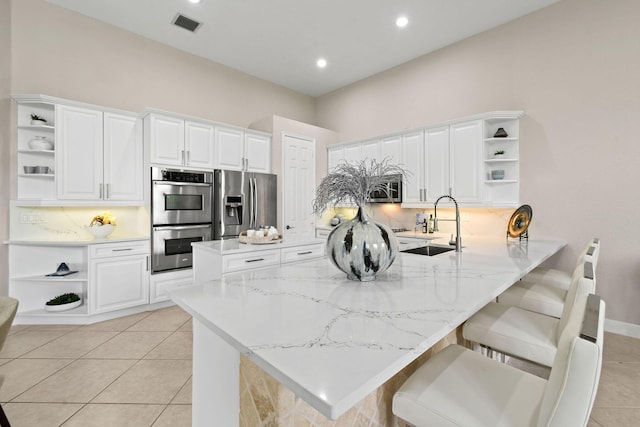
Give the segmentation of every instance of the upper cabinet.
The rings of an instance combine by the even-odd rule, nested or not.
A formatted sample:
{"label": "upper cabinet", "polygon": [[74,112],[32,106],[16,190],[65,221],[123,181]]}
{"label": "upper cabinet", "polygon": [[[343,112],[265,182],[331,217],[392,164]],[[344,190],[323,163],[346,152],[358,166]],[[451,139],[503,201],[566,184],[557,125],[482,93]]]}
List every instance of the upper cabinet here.
{"label": "upper cabinet", "polygon": [[[112,203],[137,205],[143,203],[143,150],[141,121],[136,114],[112,110],[108,111],[84,104],[38,95],[17,95],[13,97],[18,103],[18,184],[17,199],[25,203],[54,204],[77,202],[103,204]],[[42,117],[47,122],[30,121],[31,115]]]}
{"label": "upper cabinet", "polygon": [[335,145],[328,148],[328,170],[332,168],[341,161],[353,162],[354,158],[361,159],[375,157],[379,161],[386,158],[391,164],[398,164],[408,172],[403,187],[403,207],[429,207],[442,195],[450,195],[465,207],[488,207],[501,206],[510,207],[519,205],[519,120],[523,113],[519,111],[505,111],[488,113],[410,131],[404,133],[361,142]]}
{"label": "upper cabinet", "polygon": [[[55,113],[55,104],[39,98],[23,98],[13,97],[18,101],[17,112],[17,198],[21,200],[56,200],[55,176],[56,170],[55,158],[56,154]],[[44,120],[31,120],[32,115],[37,116]]]}
{"label": "upper cabinet", "polygon": [[242,170],[257,172],[271,172],[271,136],[264,133],[215,123],[203,120],[185,118],[152,112],[145,116],[145,137],[148,141],[151,164],[156,165],[180,167],[186,167],[194,169],[219,169]]}
{"label": "upper cabinet", "polygon": [[482,180],[486,197],[490,200],[494,206],[504,206],[511,207],[518,204],[519,200],[519,122],[518,118],[505,114],[501,114],[484,121],[483,138],[483,153]]}
{"label": "upper cabinet", "polygon": [[271,138],[268,134],[239,128],[219,126],[216,126],[215,131],[216,155],[216,169],[242,170],[254,172],[271,173]]}
{"label": "upper cabinet", "polygon": [[346,162],[350,164],[357,164],[364,160],[368,165],[373,160],[381,163],[384,159],[390,164],[399,164],[402,155],[401,144],[401,135],[389,137],[382,139],[374,139],[356,143],[334,145],[328,148],[328,171],[334,168],[341,162]]}
{"label": "upper cabinet", "polygon": [[58,146],[56,158],[57,180],[57,198],[61,200],[104,201],[122,201],[143,202],[143,161],[142,128],[140,121],[135,115],[126,115],[72,106],[58,105],[56,112],[56,138]]}
{"label": "upper cabinet", "polygon": [[214,125],[156,113],[150,113],[145,118],[145,135],[149,141],[150,164],[209,169],[214,169]]}

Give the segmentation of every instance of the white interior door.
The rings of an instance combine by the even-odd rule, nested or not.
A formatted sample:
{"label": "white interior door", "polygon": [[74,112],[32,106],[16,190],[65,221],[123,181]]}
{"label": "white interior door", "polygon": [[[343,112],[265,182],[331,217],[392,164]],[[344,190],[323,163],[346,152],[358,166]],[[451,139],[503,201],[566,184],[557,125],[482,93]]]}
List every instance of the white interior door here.
{"label": "white interior door", "polygon": [[315,196],[315,139],[283,134],[283,235],[287,237],[306,238],[311,239],[315,237],[315,218],[312,207]]}

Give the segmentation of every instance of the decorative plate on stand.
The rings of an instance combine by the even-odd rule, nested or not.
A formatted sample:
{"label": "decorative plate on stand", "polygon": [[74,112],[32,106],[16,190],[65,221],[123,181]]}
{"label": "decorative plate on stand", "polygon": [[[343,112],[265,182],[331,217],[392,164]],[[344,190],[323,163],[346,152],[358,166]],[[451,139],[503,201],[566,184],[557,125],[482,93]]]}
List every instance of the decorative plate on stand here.
{"label": "decorative plate on stand", "polygon": [[528,234],[527,230],[532,218],[532,210],[531,206],[527,205],[522,205],[513,213],[508,223],[507,232],[508,237],[517,238],[528,238]]}

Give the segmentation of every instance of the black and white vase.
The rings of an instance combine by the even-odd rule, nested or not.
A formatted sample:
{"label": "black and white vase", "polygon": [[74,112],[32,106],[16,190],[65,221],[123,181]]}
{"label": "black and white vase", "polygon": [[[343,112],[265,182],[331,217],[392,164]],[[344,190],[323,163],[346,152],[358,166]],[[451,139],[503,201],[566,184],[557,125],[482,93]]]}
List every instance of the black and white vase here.
{"label": "black and white vase", "polygon": [[326,252],[333,264],[347,274],[348,278],[352,280],[367,281],[375,280],[377,274],[384,272],[394,261],[397,255],[398,249],[397,239],[389,227],[380,223],[370,220],[366,214],[363,207],[359,207],[356,216],[352,219],[342,223],[332,230],[327,240]]}

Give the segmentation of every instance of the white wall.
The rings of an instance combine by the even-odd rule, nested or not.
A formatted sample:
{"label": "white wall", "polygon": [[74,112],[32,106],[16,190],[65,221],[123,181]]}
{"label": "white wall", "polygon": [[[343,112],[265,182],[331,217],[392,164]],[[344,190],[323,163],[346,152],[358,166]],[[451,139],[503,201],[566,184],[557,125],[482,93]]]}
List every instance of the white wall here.
{"label": "white wall", "polygon": [[234,70],[220,64],[189,54],[51,4],[43,0],[12,0],[12,72],[13,76],[12,89],[13,93],[38,93],[138,112],[146,106],[219,121],[244,127],[255,121],[277,114],[307,122],[314,121],[315,107],[312,98]]}
{"label": "white wall", "polygon": [[[354,140],[402,129],[492,110],[524,110],[526,115],[521,122],[521,201],[533,206],[532,238],[556,237],[566,239],[569,244],[551,264],[570,270],[578,251],[593,236],[602,238],[602,250],[598,271],[597,290],[607,302],[607,318],[640,324],[640,208],[640,194],[636,188],[640,180],[640,41],[640,9],[637,0],[565,0],[532,14],[322,97],[317,100],[318,125],[339,131],[340,140]],[[475,226],[473,217],[467,227]],[[506,222],[498,227],[506,229]]]}

